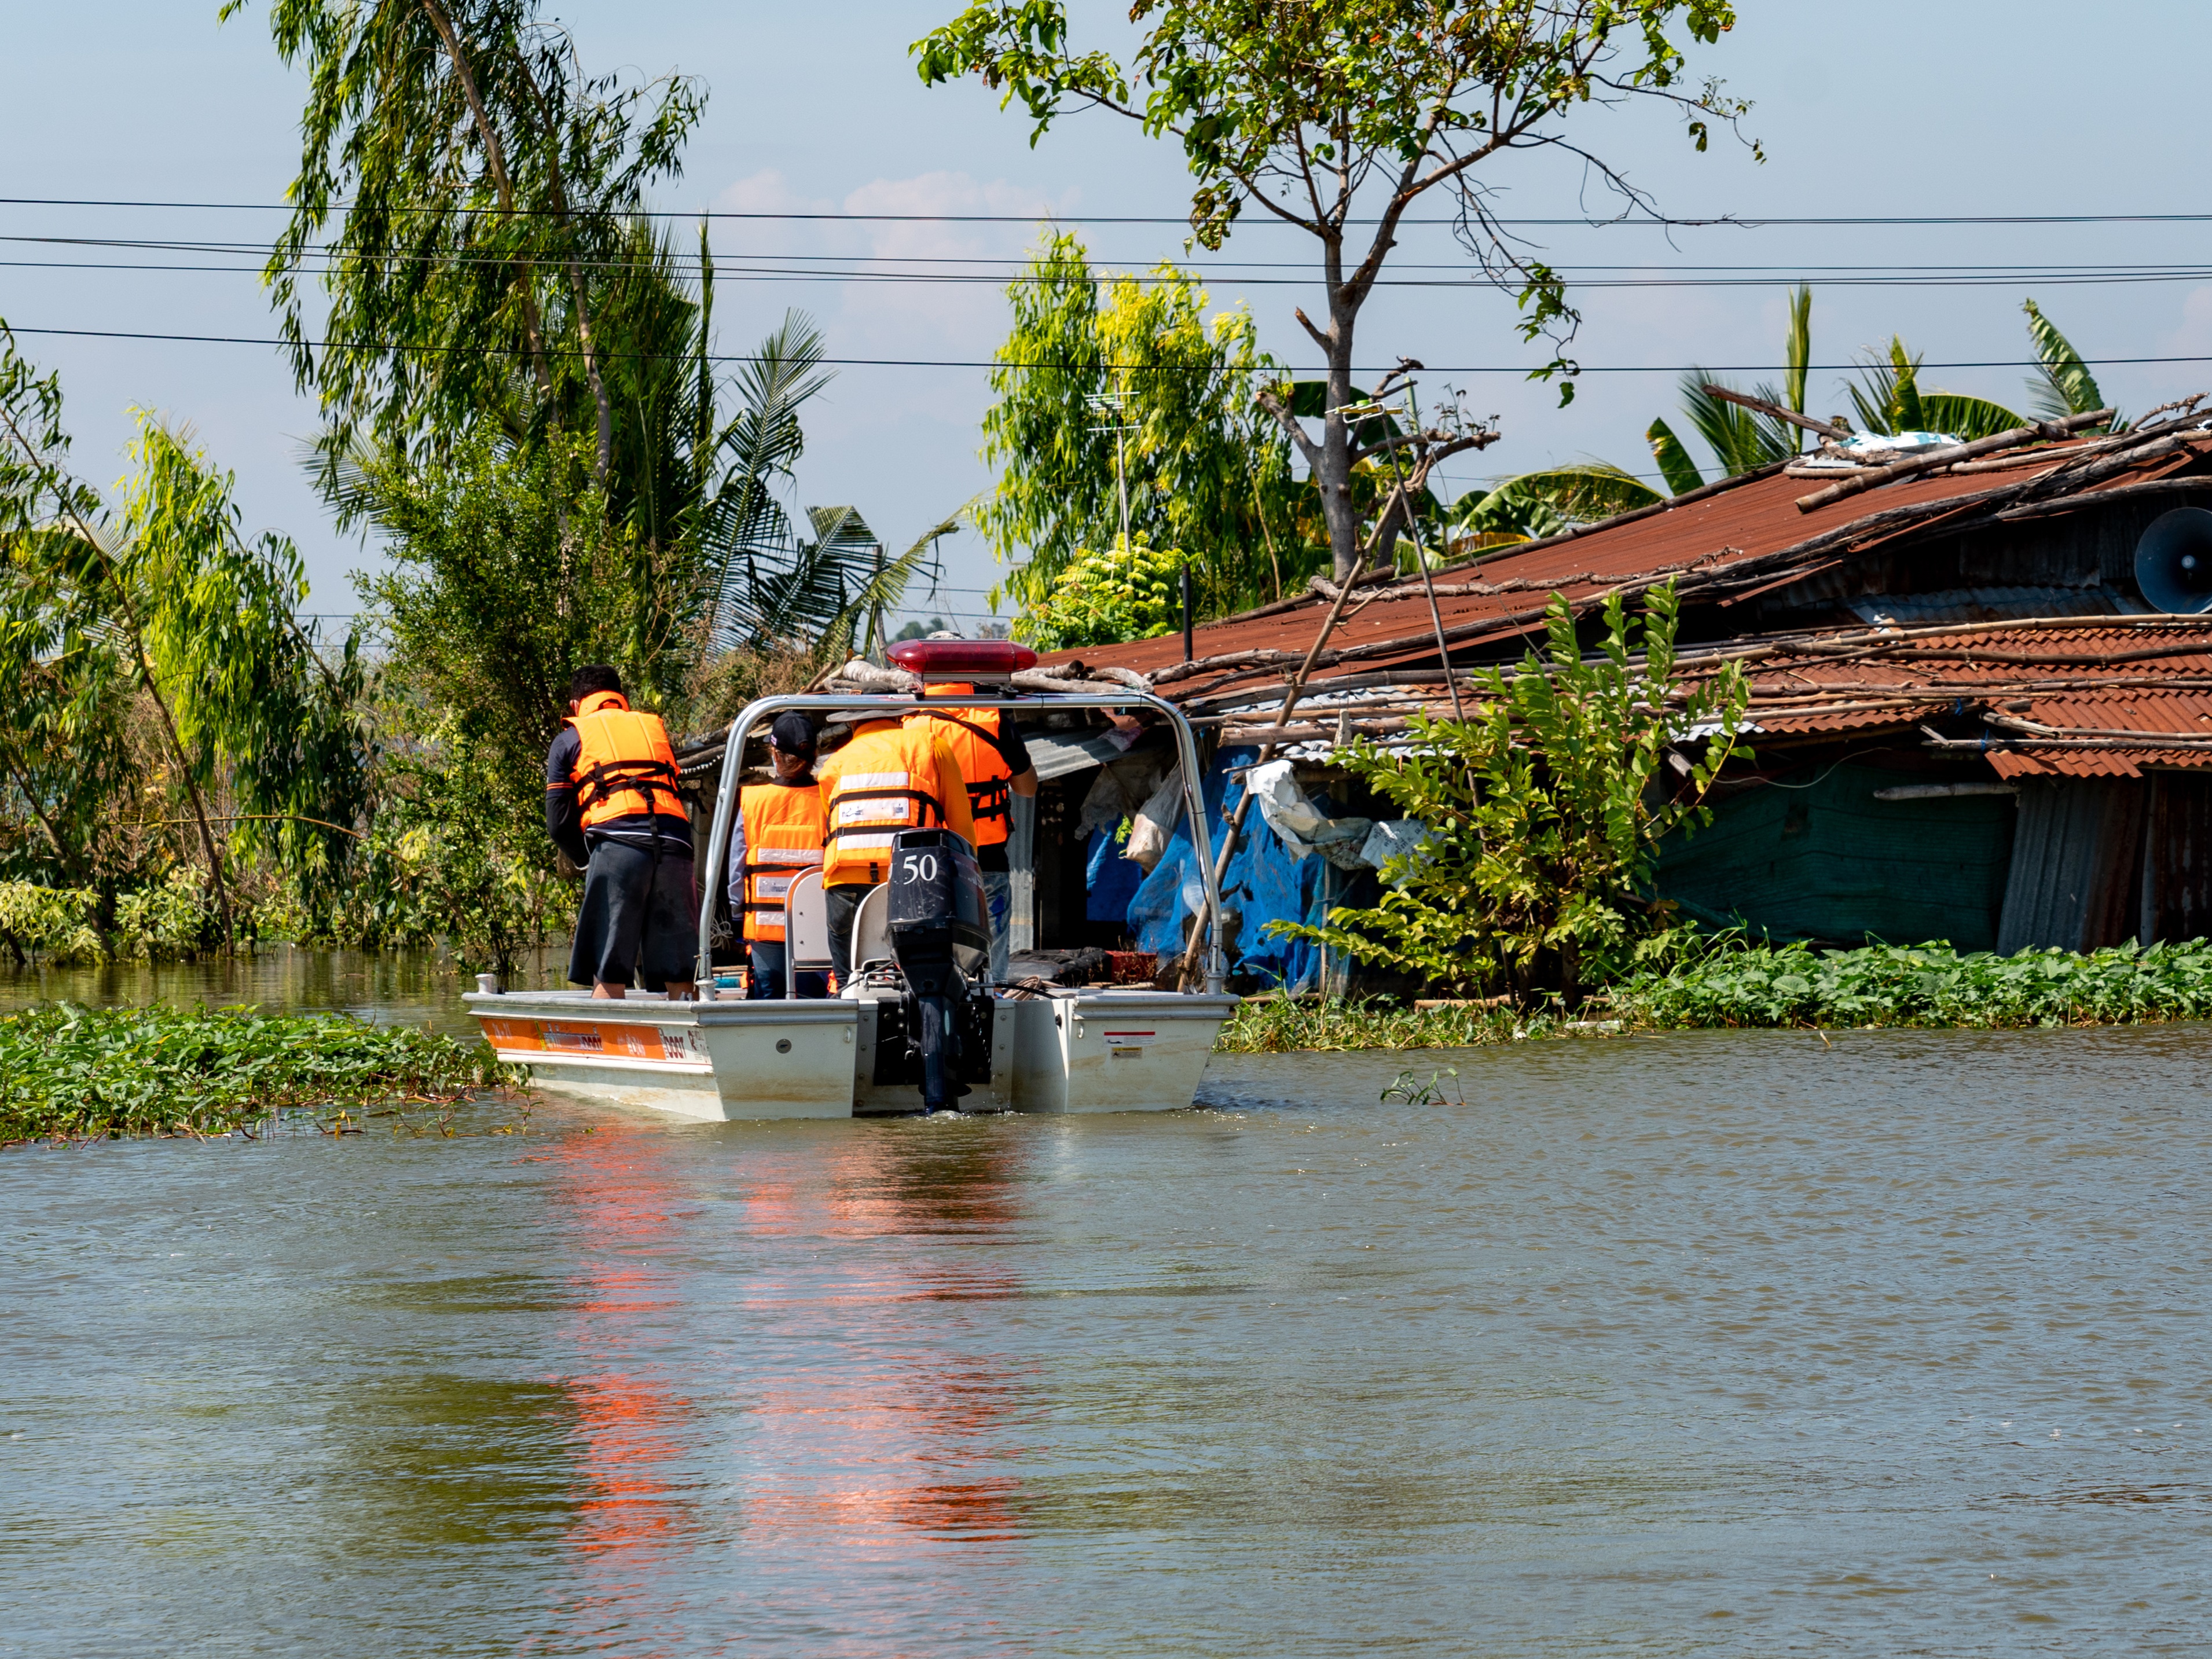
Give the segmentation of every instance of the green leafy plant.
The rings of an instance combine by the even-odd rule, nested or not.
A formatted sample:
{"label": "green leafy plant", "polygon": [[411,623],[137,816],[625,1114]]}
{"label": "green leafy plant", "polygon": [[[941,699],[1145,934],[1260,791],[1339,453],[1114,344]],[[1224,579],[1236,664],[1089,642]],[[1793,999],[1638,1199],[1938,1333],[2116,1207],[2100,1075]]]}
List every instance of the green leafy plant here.
{"label": "green leafy plant", "polygon": [[[1378,1104],[1401,1103],[1419,1106],[1428,1105],[1465,1104],[1464,1095],[1459,1085],[1457,1067],[1448,1067],[1432,1072],[1425,1083],[1416,1082],[1416,1070],[1401,1070],[1394,1082],[1379,1093]],[[1451,1093],[1448,1097],[1442,1087],[1445,1079],[1451,1080]]]}
{"label": "green leafy plant", "polygon": [[1146,276],[1096,276],[1079,237],[1051,233],[1006,295],[1015,319],[990,376],[995,400],[985,416],[983,459],[998,470],[998,483],[973,508],[974,520],[1001,561],[1025,560],[1006,577],[1006,591],[1034,606],[1084,552],[1119,540],[1125,504],[1132,538],[1177,547],[1191,556],[1202,607],[1219,611],[1256,601],[1285,579],[1303,580],[1315,559],[1291,545],[1289,445],[1254,393],[1281,368],[1258,349],[1253,318],[1241,308],[1206,318],[1206,293],[1189,274],[1164,263]]}
{"label": "green leafy plant", "polygon": [[1179,580],[1183,556],[1177,549],[1150,547],[1140,535],[1131,545],[1080,550],[1041,601],[1024,611],[1013,623],[1012,637],[1039,650],[1052,651],[1152,637],[1171,631],[1180,617]]}
{"label": "green leafy plant", "polygon": [[[2043,416],[2053,419],[2094,412],[2108,406],[2094,376],[2065,336],[2044,314],[2031,297],[2023,301],[2031,342],[2038,358],[2038,368],[2027,381],[2033,407]],[[2116,417],[2112,429],[2124,429],[2125,422]]]}
{"label": "green leafy plant", "polygon": [[1334,568],[1341,580],[1358,554],[1363,525],[1352,490],[1355,466],[1388,442],[1348,426],[1358,320],[1417,204],[1457,215],[1475,264],[1519,299],[1522,337],[1551,341],[1559,353],[1537,374],[1563,376],[1562,402],[1571,395],[1573,365],[1563,354],[1577,321],[1561,277],[1494,219],[1495,165],[1517,149],[1577,155],[1635,211],[1650,204],[1577,139],[1576,112],[1589,104],[1658,100],[1680,114],[1696,149],[1747,109],[1711,82],[1688,86],[1682,41],[1713,42],[1736,18],[1723,0],[1456,0],[1413,7],[1382,0],[1290,3],[1287,0],[1140,0],[1129,16],[1139,35],[1129,59],[1075,45],[1065,0],[976,0],[911,48],[927,83],[973,76],[1028,113],[1034,143],[1066,113],[1097,109],[1131,119],[1147,135],[1179,143],[1192,179],[1189,220],[1198,242],[1218,249],[1242,213],[1255,209],[1310,235],[1326,308],[1292,314],[1328,365],[1318,416],[1302,418],[1278,391],[1260,396],[1316,480]]}
{"label": "green leafy plant", "polygon": [[364,1110],[380,1106],[457,1102],[478,1089],[520,1087],[527,1074],[495,1060],[489,1048],[404,1027],[377,1026],[343,1014],[264,1015],[250,1009],[185,1011],[158,1006],[95,1010],[64,1004],[0,1018],[0,1145],[37,1138],[227,1133],[255,1118],[295,1108]]}
{"label": "green leafy plant", "polygon": [[[1736,747],[1747,690],[1734,665],[1685,686],[1674,675],[1678,605],[1670,583],[1647,592],[1644,621],[1631,620],[1617,592],[1605,604],[1597,655],[1584,659],[1569,606],[1556,597],[1547,613],[1547,651],[1531,649],[1513,677],[1492,668],[1480,687],[1486,707],[1464,722],[1418,719],[1404,739],[1385,747],[1365,742],[1340,752],[1343,766],[1431,834],[1414,851],[1393,858],[1382,872],[1388,890],[1374,907],[1334,907],[1322,925],[1271,921],[1270,933],[1306,939],[1439,986],[1486,986],[1502,977],[1522,995],[1554,987],[1572,1001],[1586,985],[1627,965],[1638,944],[1661,928],[1665,908],[1645,898],[1659,839],[1708,821],[1702,795]],[[1686,769],[1670,797],[1660,787],[1670,750]]]}
{"label": "green leafy plant", "polygon": [[1986,952],[1961,953],[1940,942],[1913,946],[1875,945],[1843,951],[1802,944],[1768,945],[1723,935],[1666,970],[1629,975],[1613,988],[1611,1006],[1627,1021],[1654,1027],[1912,1026],[2004,1028],[2129,1023],[2212,1016],[2212,947],[2203,939],[2142,947],[2129,945],[2083,954],[2053,950],[2022,951],[2006,957]]}
{"label": "green leafy plant", "polygon": [[1396,1050],[1483,1045],[1548,1034],[1560,1024],[1557,1016],[1540,1012],[1528,1015],[1501,999],[1412,1008],[1371,998],[1326,1000],[1284,993],[1243,1001],[1219,1032],[1216,1052],[1259,1054],[1323,1051]]}

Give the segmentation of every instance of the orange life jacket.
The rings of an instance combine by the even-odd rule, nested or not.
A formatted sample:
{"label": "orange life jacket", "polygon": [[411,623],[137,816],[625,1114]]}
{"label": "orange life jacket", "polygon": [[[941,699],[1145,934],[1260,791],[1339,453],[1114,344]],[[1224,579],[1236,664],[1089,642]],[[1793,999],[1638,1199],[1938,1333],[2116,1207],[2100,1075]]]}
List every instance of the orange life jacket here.
{"label": "orange life jacket", "polygon": [[823,863],[826,824],[821,790],[809,779],[800,783],[748,784],[741,790],[740,805],[744,836],[743,936],[748,940],[781,941],[787,937],[786,898],[795,876]]}
{"label": "orange life jacket", "polygon": [[879,883],[887,878],[894,836],[900,830],[949,824],[945,805],[939,797],[936,746],[931,733],[887,720],[860,728],[854,738],[818,768],[826,820],[823,878],[825,886]]}
{"label": "orange life jacket", "polygon": [[580,750],[571,775],[575,786],[580,826],[586,830],[607,820],[650,812],[682,818],[688,817],[678,789],[678,772],[665,726],[658,715],[632,711],[619,693],[601,691],[582,699],[577,714],[565,720],[579,732]]}
{"label": "orange life jacket", "polygon": [[[1004,844],[1009,838],[1011,827],[1011,769],[993,742],[1002,730],[998,709],[967,709],[924,712],[906,717],[906,725],[935,731],[957,757],[970,802],[977,848]],[[966,695],[974,691],[971,684],[949,684],[928,687],[926,695]]]}

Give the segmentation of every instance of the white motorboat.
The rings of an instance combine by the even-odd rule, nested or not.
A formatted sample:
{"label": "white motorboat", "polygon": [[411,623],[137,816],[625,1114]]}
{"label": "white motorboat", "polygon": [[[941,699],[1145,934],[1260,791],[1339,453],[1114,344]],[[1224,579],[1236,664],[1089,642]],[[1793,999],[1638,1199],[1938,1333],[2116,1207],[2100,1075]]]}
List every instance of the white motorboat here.
{"label": "white motorboat", "polygon": [[[956,1077],[959,1110],[1062,1113],[1167,1110],[1191,1105],[1220,1027],[1237,1004],[1225,994],[1220,902],[1211,858],[1200,858],[1206,913],[1200,920],[1205,990],[1190,994],[1116,988],[1007,988],[981,984],[990,926],[967,845],[946,830],[904,831],[890,881],[870,892],[855,920],[852,981],[832,1000],[715,998],[710,941],[716,883],[726,864],[748,738],[786,710],[898,716],[919,706],[916,694],[777,696],[755,701],[732,721],[725,743],[718,797],[701,879],[699,1001],[633,992],[623,1000],[595,1000],[586,989],[514,994],[487,988],[465,998],[499,1057],[530,1066],[534,1087],[597,1103],[648,1109],[699,1121],[827,1118],[921,1112],[925,1068],[939,1065],[939,1093]],[[929,696],[932,709],[996,708],[1009,714],[1064,709],[1151,710],[1175,735],[1194,846],[1212,847],[1194,735],[1180,710],[1146,693],[1016,690],[1011,678],[1035,656],[1003,641],[925,641],[896,647],[893,655],[924,684],[974,683],[977,692]],[[798,969],[828,962],[826,913],[817,870],[794,879],[789,896],[788,955]]]}

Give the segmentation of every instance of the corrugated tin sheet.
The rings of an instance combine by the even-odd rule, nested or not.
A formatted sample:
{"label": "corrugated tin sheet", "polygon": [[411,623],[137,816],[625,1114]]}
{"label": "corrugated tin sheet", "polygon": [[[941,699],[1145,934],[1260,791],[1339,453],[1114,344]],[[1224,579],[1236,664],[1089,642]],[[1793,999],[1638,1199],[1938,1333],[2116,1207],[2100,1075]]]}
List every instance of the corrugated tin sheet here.
{"label": "corrugated tin sheet", "polygon": [[2212,777],[2203,774],[2158,774],[2149,779],[2149,821],[2141,886],[2141,935],[2145,941],[2194,939],[2212,936]]}
{"label": "corrugated tin sheet", "polygon": [[[1438,577],[1445,584],[1528,584],[1525,592],[1441,596],[1438,607],[1448,632],[1487,621],[1498,624],[1495,634],[1474,633],[1453,648],[1511,638],[1536,626],[1522,619],[1555,590],[1575,600],[1595,598],[1613,586],[1675,568],[1716,569],[1784,550],[1876,512],[1974,495],[2002,481],[2034,477],[2040,469],[2023,465],[2016,473],[1936,476],[1906,480],[1801,514],[1795,502],[1818,484],[1780,474],[1751,481],[1697,501],[1525,553],[1507,553]],[[1377,587],[1373,597],[1355,597],[1328,643],[1332,651],[1369,650],[1372,654],[1321,672],[1323,677],[1436,659],[1433,630],[1421,584]],[[1194,653],[1200,659],[1245,651],[1304,651],[1310,645],[1328,610],[1327,602],[1314,597],[1286,611],[1204,624],[1195,630]],[[1053,653],[1048,662],[1082,659],[1151,673],[1183,660],[1179,634],[1151,640]],[[2193,464],[2204,451],[2185,447],[2100,484],[2099,489],[2167,473]],[[1945,521],[1939,518],[1913,526],[1909,533],[1920,536]],[[1891,532],[1869,532],[1864,546],[1895,538]]]}
{"label": "corrugated tin sheet", "polygon": [[2017,797],[2018,820],[1996,948],[2004,955],[2031,948],[2094,950],[2133,937],[2138,927],[2134,887],[2146,804],[2146,787],[2137,779],[2034,778],[2023,783]]}
{"label": "corrugated tin sheet", "polygon": [[2148,608],[2139,599],[2107,586],[2087,587],[1980,587],[1923,593],[1863,596],[1845,600],[1848,608],[1869,623],[1916,627],[1950,623],[1973,623],[2016,619],[2082,616],[2125,616],[2148,613]]}

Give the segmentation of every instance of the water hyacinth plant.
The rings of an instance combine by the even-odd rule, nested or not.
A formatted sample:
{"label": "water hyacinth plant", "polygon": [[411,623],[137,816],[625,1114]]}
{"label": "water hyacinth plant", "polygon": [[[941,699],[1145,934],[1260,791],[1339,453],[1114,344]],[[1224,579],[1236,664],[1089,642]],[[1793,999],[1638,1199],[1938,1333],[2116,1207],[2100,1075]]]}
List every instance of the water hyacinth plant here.
{"label": "water hyacinth plant", "polygon": [[1989,952],[1959,953],[1943,944],[1838,950],[1805,945],[1743,945],[1727,941],[1667,972],[1632,976],[1613,987],[1612,1010],[1630,1024],[1659,1028],[1905,1026],[1992,1028],[2121,1024],[2212,1017],[2212,945],[2199,940],[2142,947],[2130,944],[2081,954],[2057,950],[2027,951],[2008,957]]}
{"label": "water hyacinth plant", "polygon": [[164,1133],[222,1134],[270,1114],[295,1108],[362,1112],[386,1106],[450,1105],[480,1090],[520,1087],[525,1074],[495,1060],[489,1049],[408,1027],[376,1026],[343,1013],[264,1015],[251,1009],[182,1010],[158,1007],[94,1010],[63,1004],[0,1018],[0,1146],[39,1138]]}

